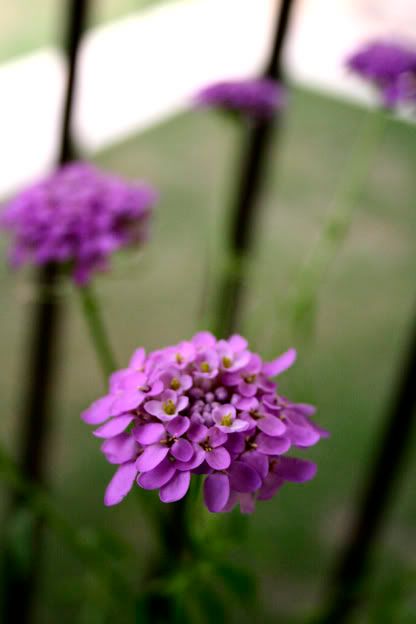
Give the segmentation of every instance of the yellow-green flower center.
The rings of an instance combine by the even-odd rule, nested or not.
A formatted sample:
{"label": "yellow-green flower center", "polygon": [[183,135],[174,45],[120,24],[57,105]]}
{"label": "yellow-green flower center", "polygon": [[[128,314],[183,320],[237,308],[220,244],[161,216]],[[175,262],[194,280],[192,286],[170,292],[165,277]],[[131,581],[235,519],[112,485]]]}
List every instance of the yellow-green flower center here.
{"label": "yellow-green flower center", "polygon": [[183,363],[184,359],[182,355],[178,353],[176,355],[176,362],[179,364]]}
{"label": "yellow-green flower center", "polygon": [[230,368],[232,365],[232,359],[226,356],[225,355],[222,359],[222,363],[225,369],[226,368]]}
{"label": "yellow-green flower center", "polygon": [[170,384],[170,388],[175,391],[177,391],[181,386],[180,380],[178,378],[174,377],[171,381]]}
{"label": "yellow-green flower center", "polygon": [[244,381],[248,384],[250,384],[254,383],[256,379],[256,375],[252,374],[254,375],[248,375],[244,377]]}
{"label": "yellow-green flower center", "polygon": [[232,414],[230,413],[223,415],[220,422],[222,426],[230,427],[232,425],[233,421]]}
{"label": "yellow-green flower center", "polygon": [[209,373],[211,370],[211,368],[208,362],[203,362],[200,364],[200,368],[201,372],[205,373]]}
{"label": "yellow-green flower center", "polygon": [[175,414],[176,408],[175,403],[170,399],[163,403],[163,408],[164,412],[168,415],[172,415]]}

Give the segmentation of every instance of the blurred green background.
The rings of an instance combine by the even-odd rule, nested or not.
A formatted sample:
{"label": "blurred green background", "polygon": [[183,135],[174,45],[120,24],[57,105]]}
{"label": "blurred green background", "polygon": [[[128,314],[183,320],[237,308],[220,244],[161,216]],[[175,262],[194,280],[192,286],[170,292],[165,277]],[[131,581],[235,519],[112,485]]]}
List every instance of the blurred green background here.
{"label": "blurred green background", "polygon": [[[371,165],[370,175],[357,204],[353,226],[334,263],[320,293],[315,332],[309,338],[295,329],[285,303],[293,280],[334,207],[333,200],[355,138],[369,115],[363,109],[304,90],[294,89],[280,141],[274,148],[259,211],[258,244],[250,272],[250,289],[243,328],[254,348],[269,357],[293,345],[300,351],[297,365],[282,378],[281,389],[294,399],[318,405],[317,421],[332,432],[331,438],[305,454],[319,463],[318,477],[308,485],[287,485],[272,502],[261,503],[227,557],[248,567],[257,576],[260,601],[257,622],[300,622],[319,607],[329,572],[350,523],[358,490],[375,446],[406,343],[416,297],[415,272],[416,211],[415,194],[416,131],[413,126],[391,119]],[[130,177],[146,179],[160,190],[161,198],[155,217],[152,240],[143,255],[127,254],[117,258],[112,274],[98,279],[96,285],[121,367],[126,364],[133,349],[141,345],[151,349],[189,337],[199,327],[201,298],[208,254],[215,261],[226,211],[233,191],[232,176],[241,144],[238,128],[216,114],[193,112],[182,114],[98,155],[97,164]],[[156,549],[139,492],[133,492],[118,508],[104,509],[102,495],[113,470],[99,453],[99,443],[80,420],[79,414],[103,389],[76,295],[69,287],[61,290],[66,308],[49,462],[53,489],[61,510],[76,525],[116,531],[137,548],[137,566],[127,571],[131,579],[139,585],[141,571]],[[415,623],[415,536],[416,502],[412,477],[416,467],[416,455],[412,453],[392,508],[363,605],[353,624]],[[1,294],[1,437],[11,451],[21,397],[30,305],[34,295],[29,272],[11,274],[4,261],[0,264]],[[86,603],[94,594],[94,581],[77,558],[48,532],[38,619],[43,624],[95,621]],[[230,602],[226,621],[251,621],[238,601]],[[118,623],[129,622],[129,613],[120,600]],[[23,51],[28,39],[24,33],[13,52]],[[48,3],[38,1],[51,20]],[[0,250],[4,259],[7,244],[1,239]],[[0,57],[9,54],[3,40]],[[32,46],[40,41],[38,32]]]}
{"label": "blurred green background", "polygon": [[[59,45],[61,33],[56,27],[62,20],[65,15],[66,3],[53,0],[32,0],[23,6],[21,2],[11,2],[7,0],[0,0],[0,31],[2,35],[0,39],[0,61],[24,54],[46,45]],[[102,0],[93,6],[90,20],[91,26],[101,25],[139,10],[144,9],[153,4],[160,4],[173,0]]]}

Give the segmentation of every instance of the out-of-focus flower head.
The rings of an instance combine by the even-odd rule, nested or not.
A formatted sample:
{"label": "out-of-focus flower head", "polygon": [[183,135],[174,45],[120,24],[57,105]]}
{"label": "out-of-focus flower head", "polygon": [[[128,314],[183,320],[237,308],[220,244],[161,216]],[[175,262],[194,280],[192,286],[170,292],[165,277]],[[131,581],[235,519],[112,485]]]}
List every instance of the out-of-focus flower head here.
{"label": "out-of-focus flower head", "polygon": [[232,80],[215,83],[201,90],[194,99],[196,106],[201,107],[219,108],[230,112],[243,114],[250,118],[261,119],[272,117],[276,111],[282,108],[285,104],[286,100],[285,91],[282,85],[273,80],[264,78],[260,79]]}
{"label": "out-of-focus flower head", "polygon": [[76,162],[64,166],[44,179],[30,186],[15,197],[6,207],[1,216],[1,226],[12,233],[14,238],[9,256],[11,264],[16,267],[26,263],[41,265],[52,263],[64,264],[70,267],[77,284],[82,285],[89,281],[93,272],[106,269],[112,253],[123,247],[142,244],[148,237],[149,219],[158,194],[145,183],[129,183],[116,176],[105,173],[88,163]]}
{"label": "out-of-focus flower head", "polygon": [[397,43],[381,41],[376,41],[365,45],[347,59],[348,68],[364,79],[372,83],[379,91],[382,99],[383,105],[389,108],[394,108],[401,104],[410,103],[416,103],[416,51]]}
{"label": "out-of-focus flower head", "polygon": [[328,434],[309,419],[316,409],[310,405],[294,403],[277,393],[277,385],[272,379],[290,367],[296,359],[296,350],[291,349],[273,361],[264,363],[259,355],[250,351],[246,339],[236,334],[225,340],[218,340],[208,332],[200,332],[187,341],[147,354],[141,348],[135,352],[127,368],[117,371],[110,377],[108,394],[94,402],[81,416],[86,423],[99,426],[93,434],[104,440],[101,448],[108,461],[119,466],[105,492],[105,505],[118,504],[135,484],[144,489],[159,490],[160,500],[167,503],[182,499],[188,491],[192,475],[204,475],[204,498],[206,507],[212,512],[230,511],[237,503],[245,514],[253,511],[256,500],[269,500],[286,481],[301,482],[314,478],[317,466],[308,460],[285,456],[292,446],[302,449],[313,445]]}

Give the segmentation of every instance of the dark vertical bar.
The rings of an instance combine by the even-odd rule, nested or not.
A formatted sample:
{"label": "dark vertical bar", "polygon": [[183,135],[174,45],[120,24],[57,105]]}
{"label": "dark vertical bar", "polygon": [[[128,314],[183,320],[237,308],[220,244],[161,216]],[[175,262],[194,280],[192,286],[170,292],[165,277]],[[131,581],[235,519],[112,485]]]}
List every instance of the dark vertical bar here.
{"label": "dark vertical bar", "polygon": [[91,0],[68,0],[68,8],[67,29],[63,46],[67,57],[68,73],[62,121],[61,139],[61,143],[58,161],[61,165],[71,160],[74,156],[74,152],[71,140],[71,128],[73,108],[75,93],[75,84],[79,46],[83,32],[86,26],[88,11]]}
{"label": "dark vertical bar", "polygon": [[369,470],[358,509],[355,522],[334,574],[332,594],[326,611],[322,617],[317,619],[318,624],[341,624],[347,621],[361,600],[363,582],[370,565],[372,549],[381,529],[393,497],[407,451],[412,438],[412,429],[415,424],[416,394],[416,325],[409,342],[409,348],[399,372],[397,384],[391,405],[386,418],[380,442]]}
{"label": "dark vertical bar", "polygon": [[[150,582],[163,578],[167,578],[180,568],[186,558],[192,561],[193,549],[190,531],[188,509],[190,492],[185,498],[169,505],[169,509],[160,517],[160,541],[162,551],[154,562],[148,577]],[[169,624],[180,621],[177,616],[178,604],[178,595],[163,593],[158,589],[147,593],[142,601],[141,608],[142,619],[137,621],[144,622],[150,622],[154,624]]]}
{"label": "dark vertical bar", "polygon": [[[273,131],[277,124],[277,117],[253,121],[248,130],[247,141],[240,167],[240,176],[234,204],[232,210],[230,229],[228,239],[232,260],[232,266],[228,266],[221,277],[215,314],[215,330],[218,336],[227,337],[236,327],[244,283],[245,273],[245,261],[252,247],[256,214],[256,203],[259,197],[263,181],[268,152],[273,136]],[[288,28],[290,15],[294,4],[294,0],[282,0],[280,10],[277,14],[276,28],[271,53],[264,72],[263,76],[271,79],[282,80],[281,55]]]}
{"label": "dark vertical bar", "polygon": [[[61,307],[56,292],[59,280],[59,270],[57,265],[49,264],[38,271],[35,289],[37,299],[34,304],[29,350],[27,358],[26,391],[22,410],[18,445],[18,461],[25,477],[40,485],[44,485],[48,482],[46,473],[50,430],[51,426],[51,406],[57,361],[56,357]],[[4,587],[4,622],[16,622],[24,624],[33,620],[33,608],[41,551],[42,523],[36,518],[26,536],[31,554],[25,567],[20,569],[13,554],[9,549],[5,554]],[[61,131],[61,141],[57,164],[62,165],[70,160],[73,152],[70,139],[78,52],[81,36],[84,29],[88,4],[87,0],[69,0],[67,12],[64,46],[68,64],[68,72]],[[21,513],[25,512],[26,500],[20,495],[14,494],[9,517],[10,523]]]}

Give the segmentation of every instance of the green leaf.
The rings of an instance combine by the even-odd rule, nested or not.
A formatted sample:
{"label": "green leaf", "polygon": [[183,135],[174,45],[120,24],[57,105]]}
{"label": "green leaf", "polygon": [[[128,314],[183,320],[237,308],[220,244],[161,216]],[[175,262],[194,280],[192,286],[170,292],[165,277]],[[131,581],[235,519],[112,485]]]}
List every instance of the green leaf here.
{"label": "green leaf", "polygon": [[235,595],[238,599],[252,604],[256,601],[257,587],[256,579],[254,575],[246,569],[225,563],[216,565],[215,572],[220,577],[229,591]]}
{"label": "green leaf", "polygon": [[9,524],[7,534],[7,552],[10,563],[18,572],[24,572],[29,569],[31,561],[34,555],[32,551],[32,540],[37,518],[35,512],[28,507],[24,507],[15,512]]}

